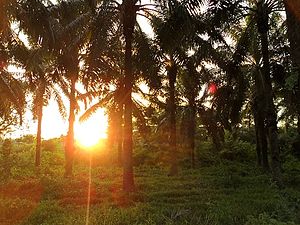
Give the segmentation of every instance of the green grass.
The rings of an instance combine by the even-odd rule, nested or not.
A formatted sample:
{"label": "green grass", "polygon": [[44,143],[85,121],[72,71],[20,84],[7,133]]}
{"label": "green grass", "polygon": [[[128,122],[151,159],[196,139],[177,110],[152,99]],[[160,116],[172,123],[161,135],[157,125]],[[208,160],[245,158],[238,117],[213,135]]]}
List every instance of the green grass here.
{"label": "green grass", "polygon": [[[97,225],[155,225],[187,224],[196,225],[241,225],[268,224],[281,225],[300,224],[300,190],[299,182],[292,182],[292,179],[299,179],[299,173],[291,177],[288,172],[285,179],[288,186],[283,190],[279,190],[272,182],[269,175],[264,174],[252,165],[248,165],[240,163],[226,163],[191,170],[183,169],[177,177],[167,177],[167,169],[156,167],[143,167],[135,168],[135,177],[137,192],[128,195],[122,192],[122,169],[109,166],[101,166],[96,162],[92,172],[90,224]],[[85,225],[86,203],[88,180],[88,171],[87,160],[80,160],[76,161],[74,178],[68,179],[63,178],[63,154],[60,150],[43,152],[43,165],[39,171],[35,171],[32,165],[34,156],[31,151],[21,151],[15,155],[15,164],[12,169],[13,172],[10,179],[2,182],[0,186],[0,224],[41,225]]]}

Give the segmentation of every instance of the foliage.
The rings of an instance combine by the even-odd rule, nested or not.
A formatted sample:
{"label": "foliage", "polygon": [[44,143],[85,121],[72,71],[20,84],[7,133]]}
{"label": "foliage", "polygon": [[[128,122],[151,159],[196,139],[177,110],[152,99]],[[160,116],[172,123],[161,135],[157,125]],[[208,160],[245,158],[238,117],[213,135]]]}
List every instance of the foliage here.
{"label": "foliage", "polygon": [[163,164],[164,165],[168,164],[168,160],[167,157],[169,149],[167,143],[166,145],[165,140],[163,140],[159,141],[160,136],[161,132],[149,136],[148,135],[146,139],[142,137],[136,137],[135,140],[135,149],[133,157],[134,163],[134,165],[139,166],[158,166]]}
{"label": "foliage", "polygon": [[60,138],[53,138],[55,139],[43,140],[42,143],[42,151],[57,151],[57,149],[62,149],[62,145],[61,140]]}
{"label": "foliage", "polygon": [[196,150],[196,157],[198,161],[199,166],[211,166],[216,164],[219,160],[218,154],[214,151],[214,147],[211,142],[207,141],[203,141],[201,142],[200,142],[197,149]]}
{"label": "foliage", "polygon": [[0,164],[0,171],[1,179],[7,180],[11,175],[11,170],[13,165],[12,156],[12,143],[11,139],[5,139],[2,144],[1,151]]}
{"label": "foliage", "polygon": [[5,110],[6,112],[1,113],[0,120],[0,136],[4,137],[10,133],[12,133],[14,130],[19,124],[19,117],[14,110],[8,107]]}
{"label": "foliage", "polygon": [[35,136],[34,135],[26,134],[28,135],[24,135],[20,137],[15,139],[15,141],[23,144],[30,144],[34,143],[35,139]]}
{"label": "foliage", "polygon": [[223,148],[220,153],[221,160],[222,159],[233,161],[246,162],[251,162],[255,161],[255,145],[252,144],[248,142],[237,139],[232,136],[232,134],[226,133],[225,138],[225,142]]}

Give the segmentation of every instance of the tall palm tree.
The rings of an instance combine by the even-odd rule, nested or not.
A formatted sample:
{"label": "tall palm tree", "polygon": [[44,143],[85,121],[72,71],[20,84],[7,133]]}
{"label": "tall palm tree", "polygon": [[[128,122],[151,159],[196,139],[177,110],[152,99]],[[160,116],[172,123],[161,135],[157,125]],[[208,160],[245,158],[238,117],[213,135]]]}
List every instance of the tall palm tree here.
{"label": "tall palm tree", "polygon": [[[122,42],[119,37],[123,36],[118,27],[110,24],[117,24],[118,18],[114,22],[106,21],[100,13],[99,18],[95,20],[92,26],[94,26],[86,58],[86,76],[82,79],[87,88],[92,90],[90,93],[94,96],[99,97],[99,101],[89,108],[83,116],[82,119],[84,119],[96,110],[97,108],[105,106],[108,110],[110,117],[113,116],[117,121],[114,122],[117,128],[115,132],[118,133],[119,164],[123,159],[123,155],[123,143],[121,143],[123,134],[123,129],[121,121],[123,121],[123,112],[124,100],[127,98],[124,95],[124,56]],[[132,56],[132,72],[135,80],[144,81],[152,88],[158,88],[160,81],[159,82],[158,72],[159,68],[155,53],[155,49],[150,40],[143,32],[139,26],[135,26],[135,30],[134,39],[132,45],[135,50]],[[134,91],[138,90],[138,83],[134,81],[133,86]],[[135,106],[136,102],[133,102],[133,109],[139,108]],[[102,25],[99,29],[99,23],[102,22]],[[110,90],[112,85],[115,90]],[[135,109],[132,113],[136,116]]]}
{"label": "tall palm tree", "polygon": [[[29,41],[30,48],[26,47],[20,40],[11,50],[12,55],[13,54],[15,60],[19,66],[25,69],[25,79],[30,90],[33,96],[33,106],[32,111],[35,119],[37,117],[37,129],[36,150],[35,165],[40,167],[41,159],[42,126],[43,108],[48,102],[51,97],[54,97],[58,105],[60,113],[64,116],[65,114],[65,109],[64,104],[59,93],[57,86],[64,86],[63,80],[59,79],[56,68],[55,60],[49,50],[42,47],[37,43],[33,42],[35,38],[32,38],[30,33],[27,33]],[[21,29],[26,30],[25,23]],[[30,31],[29,29],[26,31]]]}
{"label": "tall palm tree", "polygon": [[269,16],[273,9],[272,7],[279,7],[275,1],[262,1],[264,0],[256,2],[256,23],[259,35],[260,35],[261,47],[262,58],[263,64],[263,70],[262,70],[264,78],[263,83],[264,83],[265,91],[266,109],[266,129],[269,141],[270,150],[272,159],[272,164],[271,165],[275,181],[277,181],[280,185],[282,184],[281,171],[280,159],[279,150],[278,136],[277,125],[277,114],[273,98],[273,91],[270,70],[269,43],[268,35],[269,29]]}
{"label": "tall palm tree", "polygon": [[75,148],[74,143],[74,134],[75,112],[78,108],[78,104],[76,98],[77,93],[76,88],[76,84],[79,80],[80,72],[80,52],[83,48],[87,40],[88,23],[91,18],[89,17],[89,13],[83,14],[82,15],[82,11],[86,10],[84,4],[80,3],[69,4],[65,5],[64,1],[59,7],[61,13],[60,22],[64,31],[63,33],[64,37],[59,41],[58,46],[58,58],[59,68],[62,72],[68,81],[69,114],[68,123],[68,130],[66,138],[65,147],[65,155],[66,159],[65,172],[65,176],[67,177],[72,175]]}
{"label": "tall palm tree", "polygon": [[297,66],[298,72],[298,77],[297,84],[294,86],[298,86],[297,95],[297,104],[298,124],[297,126],[299,138],[300,136],[300,68],[300,37],[299,33],[300,29],[300,24],[299,17],[300,19],[299,6],[300,8],[299,2],[295,1],[288,0],[284,0],[284,4],[287,18],[288,38],[290,43],[290,50],[293,62]]}
{"label": "tall palm tree", "polygon": [[264,106],[265,116],[264,118],[266,122],[265,127],[269,142],[269,146],[272,160],[271,163],[273,178],[278,184],[282,184],[281,173],[277,128],[277,115],[273,97],[274,95],[270,73],[269,41],[269,33],[270,29],[269,18],[275,11],[283,9],[280,1],[266,0],[244,1],[234,1],[230,2],[225,0],[211,0],[209,1],[216,5],[211,7],[211,14],[215,9],[219,25],[223,22],[222,18],[227,20],[225,24],[220,26],[229,28],[230,24],[236,23],[242,19],[247,18],[253,21],[258,33],[261,49],[260,53],[262,57],[262,79],[258,79],[256,80],[262,82],[261,86],[264,87],[264,92],[265,102]]}
{"label": "tall palm tree", "polygon": [[28,52],[28,58],[24,64],[25,71],[25,75],[29,83],[29,87],[33,96],[33,106],[32,111],[34,116],[37,120],[36,152],[35,161],[35,166],[39,167],[41,163],[41,155],[42,131],[43,107],[47,105],[51,97],[55,97],[54,98],[58,105],[59,111],[64,118],[66,114],[66,110],[60,92],[59,86],[64,87],[65,85],[64,81],[59,79],[58,75],[55,75],[56,71],[55,64],[51,58],[47,57],[47,51],[46,54],[40,49],[29,49]]}
{"label": "tall palm tree", "polygon": [[[96,17],[100,17],[107,14],[114,15],[119,15],[116,21],[120,24],[115,26],[119,27],[124,41],[123,46],[124,51],[123,60],[123,68],[122,68],[124,76],[123,81],[124,86],[123,89],[124,118],[124,126],[123,149],[123,189],[126,191],[133,191],[135,188],[134,181],[132,152],[133,154],[132,125],[132,118],[133,110],[132,95],[133,87],[135,79],[134,75],[133,58],[133,46],[135,35],[135,28],[137,24],[137,15],[146,16],[151,17],[151,12],[155,12],[156,10],[152,8],[148,8],[149,4],[142,4],[138,1],[134,0],[124,0],[120,3],[113,1],[107,1],[102,4],[91,4]],[[145,14],[140,13],[145,10]],[[97,26],[101,27],[101,23]]]}
{"label": "tall palm tree", "polygon": [[152,22],[160,50],[161,59],[164,63],[168,82],[168,95],[166,111],[168,115],[169,138],[169,142],[171,161],[171,165],[169,175],[175,175],[178,173],[177,144],[176,107],[176,82],[179,69],[183,64],[186,59],[186,53],[189,47],[191,47],[191,39],[190,37],[193,33],[193,18],[187,7],[183,4],[177,1],[169,1],[167,4],[162,6],[162,13],[156,16]]}
{"label": "tall palm tree", "polygon": [[26,33],[30,34],[30,38],[34,43],[38,43],[44,49],[48,49],[56,59],[58,70],[65,78],[69,84],[62,89],[69,99],[69,127],[66,139],[65,148],[66,163],[65,168],[65,176],[71,176],[74,156],[74,132],[75,110],[77,109],[76,94],[76,90],[75,86],[79,76],[79,71],[80,51],[86,42],[89,22],[91,19],[91,13],[88,9],[88,5],[82,1],[65,2],[65,1],[55,4],[48,2],[46,6],[44,2],[37,0],[28,0],[21,3],[19,14],[17,16],[21,28],[23,28]]}
{"label": "tall palm tree", "polygon": [[[199,103],[199,99],[198,99],[201,88],[204,84],[208,82],[207,77],[204,70],[200,65],[201,61],[197,60],[192,56],[187,58],[185,63],[185,67],[183,71],[180,76],[181,86],[180,90],[182,94],[187,100],[188,105],[187,106],[184,115],[187,118],[183,118],[183,125],[185,129],[190,159],[191,161],[191,167],[194,168],[195,166],[195,140],[197,120],[197,107]],[[201,69],[199,72],[199,67]]]}

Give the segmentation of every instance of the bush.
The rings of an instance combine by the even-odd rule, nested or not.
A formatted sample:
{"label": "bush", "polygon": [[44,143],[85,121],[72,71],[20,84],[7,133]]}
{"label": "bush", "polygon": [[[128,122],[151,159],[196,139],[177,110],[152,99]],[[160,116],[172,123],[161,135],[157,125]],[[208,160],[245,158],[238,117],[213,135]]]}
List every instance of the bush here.
{"label": "bush", "polygon": [[232,135],[227,135],[225,139],[224,147],[220,154],[221,159],[230,160],[230,161],[249,162],[253,162],[255,159],[255,145],[245,141],[243,141],[239,139],[233,139]]}
{"label": "bush", "polygon": [[53,138],[55,139],[43,140],[42,143],[42,147],[43,151],[48,151],[52,152],[60,148],[61,148],[61,142],[59,138]]}
{"label": "bush", "polygon": [[158,148],[150,143],[147,142],[142,140],[138,140],[140,141],[136,142],[135,149],[133,157],[134,164],[135,166],[148,165],[152,165],[150,166],[157,165],[159,162],[158,157],[159,152],[157,150]]}
{"label": "bush", "polygon": [[6,180],[7,179],[11,176],[12,160],[12,141],[9,139],[5,139],[2,145],[1,151],[1,155],[0,162],[1,163],[0,172],[1,178]]}
{"label": "bush", "polygon": [[247,142],[253,144],[257,143],[256,142],[256,138],[255,131],[254,127],[249,128],[251,129],[247,128],[241,128],[238,132],[238,136],[241,141]]}
{"label": "bush", "polygon": [[202,142],[201,144],[200,142],[198,149],[196,149],[196,158],[201,166],[207,166],[214,165],[218,160],[218,154],[213,150],[214,148],[211,142]]}
{"label": "bush", "polygon": [[281,152],[282,155],[285,156],[289,155],[290,153],[295,156],[297,157],[298,156],[299,158],[299,148],[297,148],[297,143],[298,145],[300,141],[299,140],[298,134],[296,129],[294,129],[290,128],[287,132],[281,131],[279,134],[279,145]]}

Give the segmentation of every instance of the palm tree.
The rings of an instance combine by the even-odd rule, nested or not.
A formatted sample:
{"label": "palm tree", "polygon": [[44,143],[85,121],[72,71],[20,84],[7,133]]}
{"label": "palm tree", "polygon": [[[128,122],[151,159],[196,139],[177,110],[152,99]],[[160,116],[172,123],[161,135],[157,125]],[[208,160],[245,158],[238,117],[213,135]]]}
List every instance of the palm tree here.
{"label": "palm tree", "polygon": [[[183,127],[185,127],[185,131],[187,140],[188,147],[191,163],[191,167],[194,168],[195,166],[195,140],[197,120],[197,115],[198,105],[200,102],[197,98],[202,87],[207,81],[205,74],[205,71],[202,67],[200,72],[196,69],[202,66],[200,66],[201,61],[196,60],[193,56],[187,58],[185,63],[185,67],[180,77],[181,84],[180,88],[182,95],[188,100],[186,100],[188,104],[185,110],[183,116],[186,118],[183,118]],[[204,97],[202,95],[202,100]]]}
{"label": "palm tree", "polygon": [[[27,33],[28,37],[30,41],[30,48],[26,47],[21,41],[17,42],[17,43],[11,51],[14,57],[14,60],[19,64],[17,65],[25,69],[25,78],[27,82],[27,85],[33,95],[33,106],[32,110],[34,117],[38,120],[37,127],[36,152],[35,163],[36,167],[39,167],[41,162],[41,153],[42,131],[42,126],[43,108],[48,102],[50,98],[54,96],[59,108],[60,113],[65,117],[65,109],[64,104],[59,93],[57,86],[64,86],[63,80],[59,79],[56,69],[56,65],[54,59],[48,50],[40,47],[38,43],[34,43],[34,38],[31,37],[29,33]],[[25,29],[24,25],[21,29]]]}
{"label": "palm tree", "polygon": [[65,117],[66,111],[58,86],[64,87],[65,85],[63,80],[59,80],[59,77],[54,73],[58,73],[55,68],[55,64],[44,52],[40,49],[29,49],[28,52],[29,60],[28,58],[24,64],[24,68],[26,69],[25,75],[28,80],[29,87],[33,96],[33,106],[32,110],[33,114],[37,119],[37,126],[36,149],[35,166],[39,167],[41,163],[41,154],[42,132],[43,107],[48,104],[51,97],[55,97],[54,98],[58,105],[59,110],[62,116]]}
{"label": "palm tree", "polygon": [[133,191],[135,188],[134,182],[133,165],[133,160],[132,156],[133,152],[133,141],[132,137],[133,133],[132,124],[132,91],[134,80],[132,64],[132,45],[133,41],[134,29],[136,23],[137,9],[139,9],[136,4],[138,2],[135,0],[123,0],[121,6],[123,10],[121,11],[123,31],[123,35],[125,40],[125,46],[124,69],[124,125],[123,148],[123,166],[124,170],[123,175],[123,189],[126,191]]}
{"label": "palm tree", "polygon": [[215,4],[221,5],[223,7],[217,7],[219,6],[212,7],[212,11],[216,10],[219,19],[218,24],[224,22],[220,16],[227,19],[226,24],[223,28],[233,23],[237,23],[241,19],[246,18],[250,19],[254,23],[258,33],[261,49],[260,53],[262,57],[262,79],[257,79],[257,81],[262,82],[260,86],[264,88],[264,97],[265,102],[264,107],[265,114],[264,118],[266,122],[265,127],[268,139],[269,139],[269,147],[272,159],[271,164],[272,172],[274,180],[280,185],[281,183],[281,173],[278,142],[277,125],[277,114],[273,98],[274,94],[271,81],[270,70],[269,43],[268,35],[270,29],[269,18],[272,13],[282,8],[280,1],[266,0],[260,0],[248,2],[249,1],[237,1],[229,2],[225,0],[210,0]]}
{"label": "palm tree", "polygon": [[[85,119],[98,108],[105,106],[108,110],[109,118],[113,117],[117,121],[114,121],[117,135],[119,165],[123,159],[123,145],[122,141],[123,131],[123,110],[125,97],[124,94],[124,55],[122,51],[124,48],[120,39],[122,35],[118,27],[106,24],[106,23],[111,24],[111,21],[105,22],[107,21],[99,20],[95,20],[93,31],[86,57],[86,76],[82,79],[87,88],[93,90],[89,93],[99,97],[99,102],[96,103],[88,109],[81,119]],[[158,77],[159,63],[156,58],[155,52],[155,48],[151,42],[137,25],[134,36],[133,47],[135,50],[132,56],[132,73],[136,80],[147,82],[150,88],[157,88],[160,82]],[[133,101],[133,115],[138,116],[135,112],[138,108],[135,101]],[[133,89],[136,93],[138,90],[138,83],[134,82]],[[102,21],[103,25],[100,30],[97,29],[100,21]],[[110,86],[114,86],[114,90],[110,90]]]}
{"label": "palm tree", "polygon": [[300,39],[299,32],[300,30],[299,13],[297,9],[299,9],[299,3],[295,1],[284,0],[284,4],[287,18],[288,38],[290,43],[290,50],[292,58],[293,61],[297,68],[298,74],[298,80],[296,85],[294,86],[298,86],[297,97],[297,105],[298,123],[297,127],[298,131],[298,135],[300,138],[300,68],[300,52],[299,48],[300,44]]}
{"label": "palm tree", "polygon": [[56,59],[58,70],[65,78],[69,84],[61,88],[68,97],[70,102],[69,109],[69,127],[66,139],[65,148],[66,163],[65,168],[65,176],[71,176],[74,156],[74,132],[75,110],[77,109],[76,92],[75,86],[79,76],[80,51],[86,42],[87,38],[88,25],[91,18],[91,14],[86,3],[81,1],[69,2],[62,2],[58,4],[54,4],[48,1],[47,6],[41,1],[30,0],[22,2],[20,7],[20,11],[17,18],[20,23],[20,27],[24,29],[25,33],[30,34],[30,38],[33,43],[38,43],[44,49],[48,49]]}
{"label": "palm tree", "polygon": [[[135,0],[125,0],[120,4],[115,1],[109,1],[105,2],[101,5],[92,5],[93,11],[95,13],[95,17],[103,20],[99,20],[98,28],[100,31],[103,26],[105,20],[105,16],[112,16],[116,19],[112,23],[118,28],[117,31],[121,31],[121,37],[123,37],[124,43],[122,43],[122,47],[124,50],[122,72],[123,77],[122,79],[123,87],[122,89],[123,93],[124,115],[124,126],[123,149],[123,189],[128,192],[135,190],[133,171],[133,167],[132,154],[133,150],[132,129],[132,116],[133,112],[132,93],[135,80],[134,74],[133,57],[133,47],[135,36],[135,28],[137,24],[137,20],[136,19],[137,15],[147,16],[151,17],[151,12],[157,10],[146,7],[152,4],[141,4]],[[145,11],[145,15],[140,13],[143,9]],[[118,33],[116,37],[120,37]]]}
{"label": "palm tree", "polygon": [[272,7],[278,7],[276,2],[270,1],[258,1],[256,5],[256,23],[258,32],[260,36],[261,46],[262,59],[263,63],[263,70],[262,70],[264,78],[263,82],[265,89],[265,98],[266,104],[265,108],[266,112],[266,129],[269,141],[269,145],[272,159],[271,164],[274,179],[280,185],[282,184],[281,175],[281,171],[279,150],[277,124],[277,115],[275,105],[274,105],[272,84],[270,75],[270,71],[269,44],[268,36],[269,28],[269,14],[273,11]]}
{"label": "palm tree", "polygon": [[161,53],[160,52],[161,58],[165,65],[165,71],[167,75],[168,85],[168,95],[166,111],[168,116],[169,138],[168,137],[169,142],[171,161],[171,165],[169,175],[175,175],[178,173],[177,144],[176,107],[176,82],[180,66],[186,61],[186,52],[191,45],[189,41],[192,39],[190,37],[193,33],[193,20],[192,16],[185,5],[175,1],[171,1],[162,8],[162,14],[159,15],[152,21],[156,37]]}

